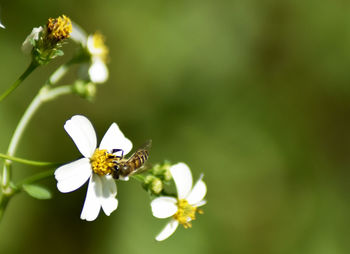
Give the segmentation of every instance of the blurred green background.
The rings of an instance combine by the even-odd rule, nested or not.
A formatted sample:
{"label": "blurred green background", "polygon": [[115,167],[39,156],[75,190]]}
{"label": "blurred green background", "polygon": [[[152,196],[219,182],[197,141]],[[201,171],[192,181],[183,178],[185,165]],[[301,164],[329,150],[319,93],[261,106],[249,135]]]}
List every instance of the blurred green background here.
{"label": "blurred green background", "polygon": [[[100,139],[112,122],[117,122],[127,137],[133,141],[135,147],[152,137],[151,162],[156,163],[167,159],[174,163],[184,160],[191,168],[196,179],[203,171],[208,187],[207,204],[191,229],[179,228],[173,236],[164,242],[158,243],[153,239],[167,221],[153,218],[150,209],[148,196],[135,181],[118,183],[119,207],[109,218],[102,213],[94,223],[79,220],[87,186],[69,194],[58,193],[54,178],[44,182],[54,193],[54,199],[47,201],[35,200],[22,193],[12,200],[0,225],[0,253],[170,253],[241,253],[245,254],[278,253],[349,253],[350,247],[350,189],[349,185],[350,149],[350,2],[346,1],[211,0],[173,1],[168,0],[70,1],[1,1],[1,19],[7,30],[0,30],[0,87],[3,92],[26,68],[31,60],[20,51],[21,44],[34,27],[44,24],[48,18],[65,14],[89,32],[100,31],[105,35],[110,52],[110,80],[99,88],[96,100],[92,103],[71,95],[46,104],[35,116],[22,139],[17,156],[46,161],[70,161],[80,157],[79,152],[63,129],[64,122],[74,114],[84,114],[92,121]],[[0,152],[5,152],[10,138],[19,119],[27,106],[50,73],[67,59],[68,55],[40,68],[0,105]],[[15,164],[14,179],[21,179],[41,170]],[[69,83],[76,77],[73,71],[61,84]]]}

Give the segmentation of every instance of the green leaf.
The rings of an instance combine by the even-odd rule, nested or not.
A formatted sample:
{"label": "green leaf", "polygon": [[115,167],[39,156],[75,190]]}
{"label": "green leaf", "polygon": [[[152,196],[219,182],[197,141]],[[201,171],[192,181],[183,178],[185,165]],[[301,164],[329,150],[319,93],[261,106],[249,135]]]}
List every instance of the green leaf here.
{"label": "green leaf", "polygon": [[45,188],[41,186],[35,185],[23,185],[22,187],[25,192],[32,197],[38,199],[50,199],[52,196],[50,191]]}
{"label": "green leaf", "polygon": [[65,53],[61,50],[56,50],[54,54],[54,57],[61,56],[65,55],[63,54]]}

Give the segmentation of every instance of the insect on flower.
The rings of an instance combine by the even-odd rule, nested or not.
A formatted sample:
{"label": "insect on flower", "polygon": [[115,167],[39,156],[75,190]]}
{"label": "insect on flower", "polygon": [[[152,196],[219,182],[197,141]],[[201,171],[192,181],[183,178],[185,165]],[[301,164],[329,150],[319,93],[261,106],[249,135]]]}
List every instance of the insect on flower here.
{"label": "insect on flower", "polygon": [[114,149],[113,152],[114,153],[121,151],[122,152],[121,156],[116,156],[115,164],[113,168],[113,172],[112,174],[113,178],[118,179],[119,179],[120,175],[121,177],[126,178],[131,175],[139,173],[145,170],[146,169],[144,166],[149,156],[149,150],[151,146],[152,142],[152,140],[148,140],[145,144],[138,149],[130,158],[126,159],[124,157],[123,153],[124,153],[122,149]]}
{"label": "insect on flower", "polygon": [[90,121],[86,117],[79,115],[74,116],[65,123],[64,128],[73,140],[78,149],[84,157],[77,160],[61,166],[55,172],[55,177],[57,181],[57,187],[61,192],[65,193],[73,191],[81,187],[84,183],[88,181],[88,188],[85,201],[81,215],[81,219],[91,221],[96,219],[102,207],[105,214],[109,216],[113,211],[117,209],[118,201],[116,198],[117,191],[115,181],[112,176],[114,169],[115,163],[118,159],[115,153],[116,147],[121,151],[126,154],[132,149],[132,144],[130,140],[126,138],[119,128],[117,124],[113,123],[107,131],[98,147],[97,146],[97,140],[95,131]]}

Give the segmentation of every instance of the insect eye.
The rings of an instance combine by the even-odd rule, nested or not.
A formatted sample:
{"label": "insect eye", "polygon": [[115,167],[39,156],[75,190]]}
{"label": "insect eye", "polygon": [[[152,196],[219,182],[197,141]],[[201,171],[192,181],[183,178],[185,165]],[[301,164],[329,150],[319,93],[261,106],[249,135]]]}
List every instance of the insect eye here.
{"label": "insect eye", "polygon": [[113,169],[114,167],[114,170],[119,171],[119,165],[115,164],[117,165],[114,165]]}

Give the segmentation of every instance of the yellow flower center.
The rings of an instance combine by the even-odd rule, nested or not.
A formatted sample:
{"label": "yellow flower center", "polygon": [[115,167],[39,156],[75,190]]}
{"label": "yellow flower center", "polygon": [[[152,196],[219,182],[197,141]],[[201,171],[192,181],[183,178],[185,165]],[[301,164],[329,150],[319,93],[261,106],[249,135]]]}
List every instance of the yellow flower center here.
{"label": "yellow flower center", "polygon": [[113,172],[113,168],[115,164],[115,161],[119,159],[114,155],[109,153],[105,150],[106,149],[101,150],[97,148],[94,153],[90,160],[91,165],[93,172],[101,176],[114,173]]}
{"label": "yellow flower center", "polygon": [[92,35],[92,42],[94,50],[94,54],[98,55],[105,63],[107,61],[108,51],[109,51],[107,46],[105,44],[105,39],[103,35],[101,33],[97,32]]}
{"label": "yellow flower center", "polygon": [[48,28],[49,37],[50,37],[57,40],[62,40],[70,37],[70,33],[72,32],[72,24],[70,19],[64,15],[62,15],[56,19],[52,18],[49,18],[47,26]]}
{"label": "yellow flower center", "polygon": [[189,204],[187,200],[183,199],[179,199],[177,204],[178,208],[178,210],[173,216],[178,222],[184,226],[184,228],[188,228],[192,227],[191,221],[196,219],[196,212],[197,212],[202,215],[203,211],[199,209],[197,208],[199,207],[195,207]]}

